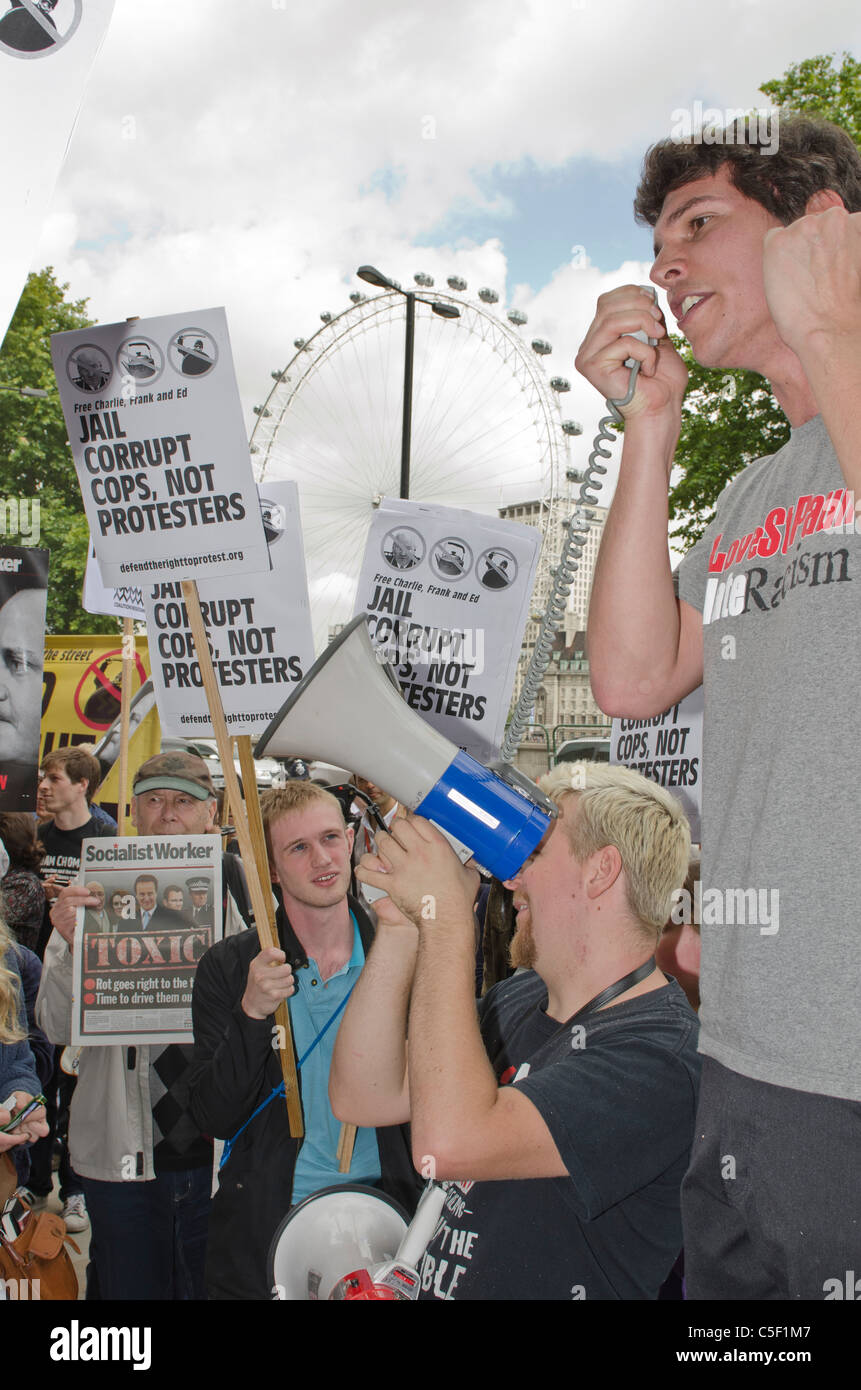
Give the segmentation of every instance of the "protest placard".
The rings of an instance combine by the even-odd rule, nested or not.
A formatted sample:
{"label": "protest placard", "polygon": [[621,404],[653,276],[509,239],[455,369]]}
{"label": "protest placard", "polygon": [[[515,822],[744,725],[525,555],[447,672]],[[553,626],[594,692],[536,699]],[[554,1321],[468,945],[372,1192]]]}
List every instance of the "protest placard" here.
{"label": "protest placard", "polygon": [[74,1046],[190,1042],[192,1029],[191,1000],[195,970],[200,957],[222,934],[221,889],[221,844],[218,835],[170,836],[86,839],[82,843],[80,881],[102,900],[102,908],[79,908],[74,944],[72,1042]]}
{"label": "protest placard", "polygon": [[0,17],[0,126],[5,134],[3,145],[3,215],[0,219],[0,337],[2,341],[31,265],[55,183],[74,129],[90,70],[104,38],[115,0],[63,0],[61,6],[15,2]]}
{"label": "protest placard", "polygon": [[268,568],[268,553],[254,485],[224,311],[215,308],[87,328],[52,336],[52,358],[87,517],[103,580],[109,587],[258,572]]}
{"label": "protest placard", "polygon": [[459,747],[485,764],[497,756],[511,695],[541,541],[534,528],[464,510],[402,500],[384,499],[371,523],[358,584],[355,613],[368,612],[370,636],[380,658],[393,664],[407,704]]}
{"label": "protest placard", "polygon": [[[118,733],[123,674],[122,646],[118,636],[102,635],[49,636],[45,642],[44,682],[41,759],[55,748],[86,743],[96,744],[104,775],[96,799],[110,814],[116,814],[118,799]],[[135,638],[135,653],[131,668],[132,717],[129,747],[132,771],[160,749],[161,734],[149,673],[149,654],[144,636]]]}
{"label": "protest placard", "polygon": [[39,759],[41,695],[49,551],[0,544],[0,810],[8,813],[35,810]]}
{"label": "protest placard", "polygon": [[130,584],[117,587],[109,587],[104,584],[93,545],[91,540],[85,572],[82,599],[82,606],[85,611],[94,614],[124,618],[129,617],[143,621],[145,617],[142,586],[138,584]]}
{"label": "protest placard", "polygon": [[[229,734],[256,736],[267,726],[296,684],[313,663],[314,656],[297,487],[292,481],[259,485],[260,507],[272,565],[260,574],[198,581],[199,598]],[[144,586],[144,597],[151,666],[163,733],[174,737],[213,736],[213,728],[186,608],[177,581]]]}
{"label": "protest placard", "polygon": [[702,772],[702,742],[704,699],[703,687],[699,686],[681,701],[659,715],[646,719],[615,718],[612,723],[610,761],[627,766],[666,787],[682,802],[690,823],[692,842],[701,842]]}

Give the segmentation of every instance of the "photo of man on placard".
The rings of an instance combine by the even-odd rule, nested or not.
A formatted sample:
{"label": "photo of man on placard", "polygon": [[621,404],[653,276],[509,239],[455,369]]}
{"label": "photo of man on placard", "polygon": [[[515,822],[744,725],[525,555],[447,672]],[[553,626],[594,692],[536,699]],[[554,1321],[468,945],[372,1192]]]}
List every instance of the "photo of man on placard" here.
{"label": "photo of man on placard", "polygon": [[0,811],[34,811],[36,805],[48,564],[48,551],[12,546],[0,546]]}

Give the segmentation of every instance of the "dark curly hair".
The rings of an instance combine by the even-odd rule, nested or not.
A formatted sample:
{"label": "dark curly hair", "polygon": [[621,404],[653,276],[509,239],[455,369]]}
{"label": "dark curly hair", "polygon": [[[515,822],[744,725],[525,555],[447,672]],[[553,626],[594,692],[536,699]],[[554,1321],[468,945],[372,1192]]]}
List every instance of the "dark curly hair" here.
{"label": "dark curly hair", "polygon": [[767,148],[756,140],[757,118],[739,118],[728,126],[720,142],[706,143],[694,133],[679,140],[672,138],[661,140],[647,151],[634,204],[635,220],[654,227],[668,194],[689,182],[717,173],[726,164],[735,187],[786,225],[803,216],[808,200],[818,191],[830,188],[840,194],[848,212],[861,211],[861,154],[848,133],[827,120],[802,114],[779,111],[770,118],[780,124]]}
{"label": "dark curly hair", "polygon": [[23,869],[37,873],[45,855],[44,847],[37,838],[36,824],[31,814],[6,812],[0,814],[0,837],[8,853],[11,869]]}

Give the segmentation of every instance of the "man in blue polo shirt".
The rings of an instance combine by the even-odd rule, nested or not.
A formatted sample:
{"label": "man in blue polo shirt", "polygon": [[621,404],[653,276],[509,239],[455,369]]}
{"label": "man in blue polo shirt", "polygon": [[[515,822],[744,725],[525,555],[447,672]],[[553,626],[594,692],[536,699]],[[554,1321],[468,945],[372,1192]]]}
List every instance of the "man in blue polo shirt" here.
{"label": "man in blue polo shirt", "polygon": [[[279,903],[276,919],[280,947],[261,950],[255,932],[217,943],[198,964],[193,999],[195,1050],[190,1082],[192,1115],[204,1132],[232,1141],[212,1209],[207,1260],[207,1287],[210,1298],[250,1299],[271,1297],[266,1263],[274,1233],[290,1206],[335,1182],[377,1184],[411,1210],[417,1193],[407,1140],[400,1127],[358,1129],[349,1172],[340,1174],[337,1154],[340,1130],[328,1102],[328,1083],[332,1052],[344,1005],[361,970],[374,933],[374,923],[364,906],[349,895],[351,838],[336,798],[314,784],[296,781],[263,796],[262,809],[273,884]],[[305,1131],[302,1142],[290,1137],[284,1098],[278,1093],[281,1076],[274,1020],[275,1008],[288,998],[300,1080]]]}

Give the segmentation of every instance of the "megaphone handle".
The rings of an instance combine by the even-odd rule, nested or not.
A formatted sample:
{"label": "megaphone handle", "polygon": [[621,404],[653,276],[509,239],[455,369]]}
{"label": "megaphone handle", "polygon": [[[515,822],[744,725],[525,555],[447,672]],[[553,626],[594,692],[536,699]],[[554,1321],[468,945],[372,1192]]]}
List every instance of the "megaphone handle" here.
{"label": "megaphone handle", "polygon": [[432,1236],[445,1201],[448,1184],[441,1185],[431,1180],[422,1195],[413,1218],[402,1240],[395,1257],[395,1262],[416,1269]]}

